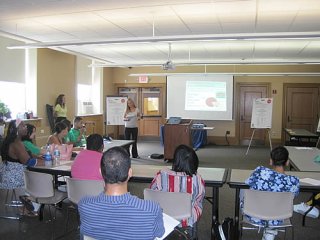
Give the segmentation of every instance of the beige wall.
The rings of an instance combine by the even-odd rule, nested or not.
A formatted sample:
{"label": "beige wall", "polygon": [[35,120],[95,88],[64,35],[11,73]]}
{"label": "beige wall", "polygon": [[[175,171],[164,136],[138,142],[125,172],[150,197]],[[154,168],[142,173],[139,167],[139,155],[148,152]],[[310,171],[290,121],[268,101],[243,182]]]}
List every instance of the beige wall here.
{"label": "beige wall", "polygon": [[[320,83],[320,77],[313,77],[307,76],[303,77],[287,76],[237,76],[234,78],[235,82],[235,91],[237,83],[257,83],[261,82],[270,84],[271,88],[270,97],[274,98],[272,129],[271,131],[273,139],[281,139],[282,120],[283,84],[286,83]],[[219,65],[217,66],[191,66],[177,67],[175,71],[170,71],[170,73],[202,73],[206,72],[211,73],[221,73],[223,72],[232,74],[233,73],[271,73],[275,72],[277,73],[300,72],[319,72],[320,66],[318,65],[289,65],[285,66],[243,65]],[[138,83],[138,77],[129,77],[128,74],[147,73],[168,73],[159,67],[139,67],[135,68],[113,68],[113,83]],[[214,126],[215,130],[207,132],[209,136],[223,136],[228,129],[231,132],[230,137],[235,136],[236,126],[236,122],[234,121],[202,121],[209,126]],[[149,83],[165,83],[166,79],[166,76],[156,77],[151,76],[149,79]],[[237,96],[234,96],[234,118],[236,113],[236,107]],[[272,90],[276,90],[277,94],[272,94]]]}
{"label": "beige wall", "polygon": [[50,134],[50,127],[47,118],[45,105],[47,104],[54,105],[56,98],[59,94],[65,94],[68,111],[67,115],[68,119],[72,120],[75,114],[76,85],[75,78],[75,56],[68,54],[48,49],[39,49],[37,57],[37,98],[38,96],[37,102],[38,116],[43,118],[40,130],[44,130],[44,133],[38,130],[37,145],[45,145],[47,138]]}
{"label": "beige wall", "polygon": [[[72,119],[75,113],[76,85],[75,75],[76,57],[72,55],[48,49],[40,49],[38,52],[38,72],[37,70],[38,88],[38,116],[43,118],[42,127],[44,133],[42,134],[38,131],[39,138],[46,139],[50,132],[45,110],[45,104],[48,103],[53,105],[57,96],[61,93],[67,94],[68,118]],[[235,76],[235,85],[242,82],[247,83],[263,82],[271,84],[271,95],[274,99],[272,135],[272,139],[281,139],[282,119],[283,83],[320,83],[320,77],[268,76]],[[292,72],[319,72],[320,68],[318,65],[299,65],[277,66],[249,65],[223,65],[219,66],[191,66],[177,67],[175,71],[169,72],[184,73],[202,73],[206,72],[213,73],[219,73],[223,72],[230,73],[266,73],[277,72],[281,73]],[[105,96],[117,94],[115,84],[132,84],[138,82],[138,77],[129,77],[128,75],[134,73],[168,73],[157,66],[157,67],[114,68],[103,68],[103,109],[105,109]],[[207,132],[209,136],[223,136],[228,129],[231,132],[230,137],[235,136],[236,126],[236,122],[234,121],[203,121],[209,126],[214,126],[215,130]],[[167,77],[163,76],[151,76],[149,82],[150,84],[165,83]],[[107,134],[112,134],[116,132],[116,127],[107,127]],[[272,90],[276,90],[277,94],[272,94]],[[234,96],[235,102],[238,96]]]}

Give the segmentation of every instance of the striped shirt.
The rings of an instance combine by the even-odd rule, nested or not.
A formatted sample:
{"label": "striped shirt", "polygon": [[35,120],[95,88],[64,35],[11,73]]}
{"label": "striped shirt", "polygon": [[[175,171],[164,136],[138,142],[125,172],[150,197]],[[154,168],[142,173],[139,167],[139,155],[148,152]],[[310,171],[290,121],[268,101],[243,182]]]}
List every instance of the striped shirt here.
{"label": "striped shirt", "polygon": [[161,237],[164,233],[162,210],[157,204],[152,201],[139,199],[139,198],[128,193],[118,196],[110,196],[103,193],[97,196],[88,196],[81,199],[78,205],[81,223],[80,229],[80,233],[95,239],[112,240],[116,239],[125,240],[127,239],[152,240],[156,237]]}
{"label": "striped shirt", "polygon": [[189,226],[193,226],[194,223],[198,221],[202,213],[203,205],[203,201],[205,194],[205,185],[204,181],[199,174],[195,174],[192,176],[187,175],[183,172],[177,172],[167,169],[163,169],[157,173],[150,186],[151,189],[169,192],[186,192],[192,194],[192,216],[189,218],[181,221],[181,226],[184,227]]}

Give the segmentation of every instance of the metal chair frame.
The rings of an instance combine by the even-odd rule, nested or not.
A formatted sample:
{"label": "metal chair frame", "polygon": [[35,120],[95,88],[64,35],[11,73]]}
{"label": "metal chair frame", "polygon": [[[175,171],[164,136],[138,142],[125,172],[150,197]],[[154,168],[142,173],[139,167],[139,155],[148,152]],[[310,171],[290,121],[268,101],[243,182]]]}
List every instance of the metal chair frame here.
{"label": "metal chair frame", "polygon": [[[261,228],[265,230],[265,229],[270,227],[275,229],[279,229],[279,231],[284,231],[286,239],[286,228],[290,226],[292,235],[291,239],[294,240],[294,233],[293,226],[291,222],[291,218],[293,214],[293,201],[294,195],[290,192],[271,192],[254,190],[248,189],[244,189],[244,195],[243,218],[241,222],[241,235],[243,229],[258,229],[259,232]],[[255,224],[251,222],[247,219],[245,215],[246,215],[267,221],[266,225]],[[273,220],[280,220],[284,220],[281,225],[271,226],[268,225],[268,221]],[[255,227],[243,227],[244,223]]]}

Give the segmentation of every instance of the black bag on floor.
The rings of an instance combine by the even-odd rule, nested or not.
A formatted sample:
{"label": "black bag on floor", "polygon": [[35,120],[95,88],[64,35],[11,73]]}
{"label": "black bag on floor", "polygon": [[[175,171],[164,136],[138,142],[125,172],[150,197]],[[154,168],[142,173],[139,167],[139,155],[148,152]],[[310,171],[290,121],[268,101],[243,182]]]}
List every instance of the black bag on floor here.
{"label": "black bag on floor", "polygon": [[155,154],[151,154],[150,158],[155,159],[160,159],[164,158],[164,154],[160,154],[154,153]]}
{"label": "black bag on floor", "polygon": [[213,230],[213,236],[214,236],[216,240],[231,240],[233,239],[234,223],[233,219],[228,217],[229,218],[225,218],[221,225],[218,221],[216,221],[214,222],[212,232]]}

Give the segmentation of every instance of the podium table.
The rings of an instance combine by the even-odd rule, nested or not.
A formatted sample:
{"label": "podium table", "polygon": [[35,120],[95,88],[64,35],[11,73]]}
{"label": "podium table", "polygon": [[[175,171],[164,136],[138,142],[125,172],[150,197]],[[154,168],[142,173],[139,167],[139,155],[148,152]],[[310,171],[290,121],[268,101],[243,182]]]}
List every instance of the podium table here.
{"label": "podium table", "polygon": [[180,123],[181,124],[168,124],[168,121],[164,126],[164,159],[171,160],[173,159],[174,152],[177,146],[181,145],[182,144],[192,147],[191,130],[192,124],[192,120],[186,119],[182,119]]}
{"label": "podium table", "polygon": [[[207,144],[207,130],[211,130],[214,128],[210,127],[212,128],[203,128],[199,129],[193,128],[191,130],[191,135],[192,145],[195,150],[196,150]],[[160,142],[163,147],[164,145],[164,125],[160,126]]]}

